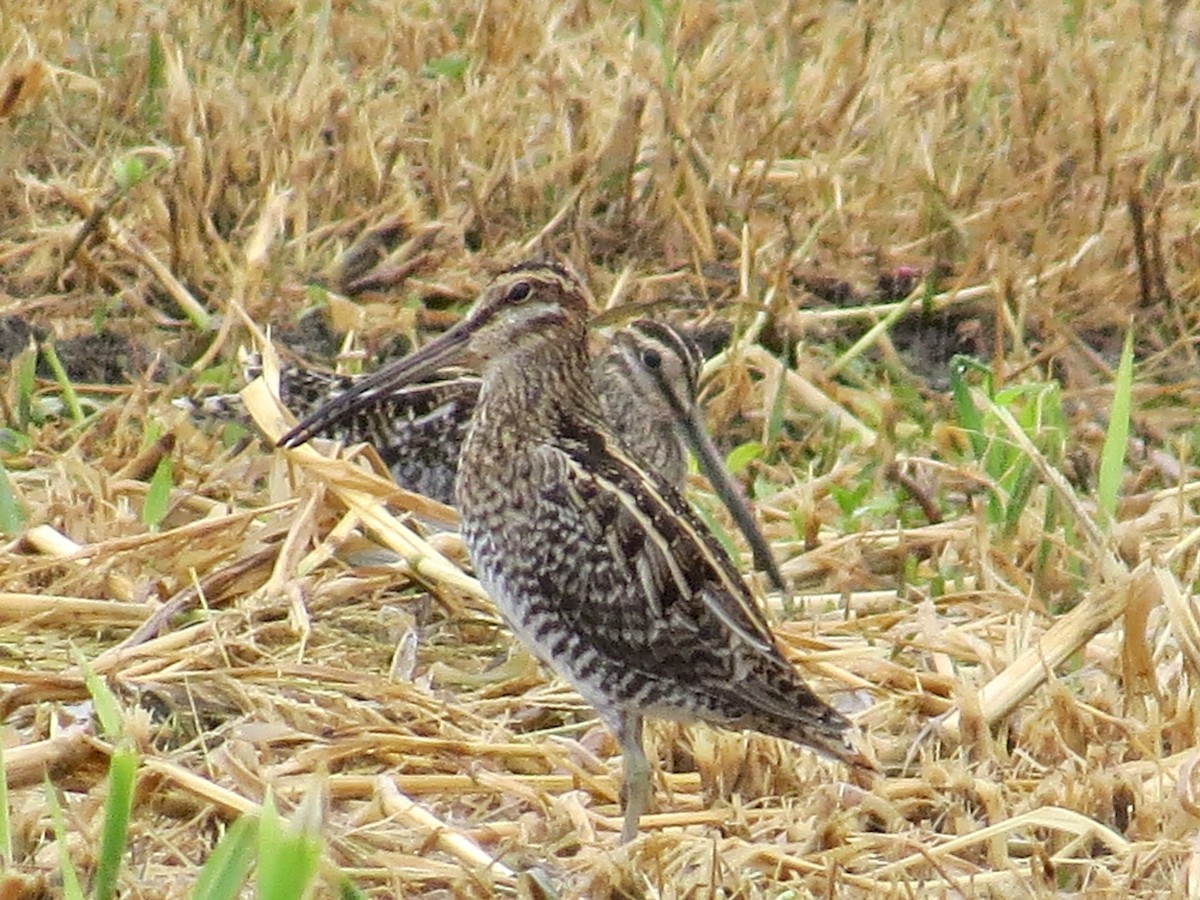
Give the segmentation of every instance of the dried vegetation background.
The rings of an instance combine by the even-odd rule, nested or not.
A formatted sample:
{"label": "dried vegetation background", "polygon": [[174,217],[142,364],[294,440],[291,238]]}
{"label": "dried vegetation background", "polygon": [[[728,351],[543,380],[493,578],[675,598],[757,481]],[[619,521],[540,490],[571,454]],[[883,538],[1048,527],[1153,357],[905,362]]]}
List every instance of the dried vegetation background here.
{"label": "dried vegetation background", "polygon": [[[142,759],[122,895],[184,897],[224,825],[272,792],[285,812],[319,793],[327,864],[373,896],[481,896],[501,892],[662,897],[1139,895],[1200,892],[1196,834],[1198,479],[1196,423],[1200,16],[1180,3],[646,3],[139,3],[48,0],[8,5],[0,17],[0,292],[4,466],[12,495],[0,555],[0,705],[15,853],[4,896],[56,896],[59,870],[43,775],[60,791],[70,853],[86,875],[97,844],[109,746],[96,733],[74,651],[91,661],[124,700]],[[495,268],[543,246],[571,254],[603,305],[651,304],[655,313],[732,337],[710,364],[705,400],[718,439],[750,460],[742,473],[797,595],[771,599],[781,640],[821,694],[857,717],[885,771],[873,785],[849,785],[841,769],[769,738],[662,724],[649,730],[660,806],[628,851],[618,851],[617,749],[578,699],[518,652],[473,583],[453,531],[416,545],[402,518],[418,501],[394,494],[354,464],[272,452],[252,430],[198,420],[171,401],[240,385],[236,349],[253,341],[247,321],[270,326],[281,352],[353,369],[453,320]],[[1098,468],[1122,337],[1135,326],[1134,411],[1114,524],[1097,507]],[[948,394],[950,357],[965,352],[984,364],[962,375],[987,426],[974,443]],[[351,565],[369,536],[411,556],[408,566]],[[58,378],[45,351],[31,392],[32,344],[57,346]],[[717,504],[698,480],[692,498],[721,526]],[[262,396],[250,398],[266,431],[282,427]]]}

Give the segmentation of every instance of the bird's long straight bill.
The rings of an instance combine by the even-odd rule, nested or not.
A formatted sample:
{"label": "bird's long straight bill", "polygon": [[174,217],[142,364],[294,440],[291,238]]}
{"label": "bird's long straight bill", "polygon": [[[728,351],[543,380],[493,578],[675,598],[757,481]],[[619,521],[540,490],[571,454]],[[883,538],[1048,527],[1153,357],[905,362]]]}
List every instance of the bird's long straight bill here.
{"label": "bird's long straight bill", "polygon": [[324,431],[341,418],[363,405],[397,390],[444,366],[455,362],[464,352],[473,331],[464,320],[437,339],[401,359],[389,364],[354,384],[352,388],[320,407],[304,419],[278,442],[280,447],[290,448],[303,444]]}
{"label": "bird's long straight bill", "polygon": [[780,591],[787,591],[783,576],[764,537],[760,531],[740,488],[734,481],[721,460],[720,455],[700,417],[699,407],[695,406],[689,410],[679,407],[672,399],[671,403],[686,442],[694,455],[701,470],[708,479],[718,497],[729,511],[750,547],[757,567],[766,572],[773,586]]}

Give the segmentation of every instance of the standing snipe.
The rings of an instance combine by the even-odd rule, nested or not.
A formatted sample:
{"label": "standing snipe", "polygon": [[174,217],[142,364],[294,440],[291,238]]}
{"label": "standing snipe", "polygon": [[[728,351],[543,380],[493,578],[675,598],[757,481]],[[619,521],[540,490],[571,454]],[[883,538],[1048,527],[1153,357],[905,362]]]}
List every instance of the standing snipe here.
{"label": "standing snipe", "polygon": [[[705,426],[697,398],[703,357],[694,341],[670,325],[641,318],[618,330],[590,370],[605,419],[627,453],[644,469],[658,473],[681,492],[686,482],[686,450],[691,449],[700,467],[738,525],[752,551],[756,566],[767,573],[776,589],[785,590],[784,579],[735,482],[725,468]],[[312,435],[334,438],[348,444],[363,442],[375,447],[398,484],[452,506],[459,457],[479,395],[481,378],[461,371],[438,371],[431,380],[359,396],[354,404],[324,418],[324,425]],[[351,391],[362,378],[330,374],[293,366],[281,371],[280,393],[283,404],[302,418]]]}
{"label": "standing snipe", "polygon": [[643,716],[701,720],[736,729],[751,729],[799,742],[851,765],[871,766],[849,741],[853,724],[814,695],[780,651],[766,621],[732,563],[672,485],[639,467],[618,444],[605,422],[590,371],[587,343],[588,294],[576,277],[560,264],[532,262],[514,266],[494,280],[461,323],[412,355],[387,366],[309,417],[280,442],[284,447],[300,444],[361,401],[409,382],[469,352],[483,361],[481,391],[461,456],[456,492],[466,545],[480,580],[520,639],[582,694],[617,738],[623,751],[625,814],[622,840],[631,841],[650,796],[650,768],[642,746]]}

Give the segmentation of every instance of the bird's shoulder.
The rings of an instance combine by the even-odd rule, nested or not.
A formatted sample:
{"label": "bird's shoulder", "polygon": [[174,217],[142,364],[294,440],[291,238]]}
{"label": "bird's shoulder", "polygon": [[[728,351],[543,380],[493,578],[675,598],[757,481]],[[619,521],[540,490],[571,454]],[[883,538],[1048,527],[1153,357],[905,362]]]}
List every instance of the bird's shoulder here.
{"label": "bird's shoulder", "polygon": [[599,601],[583,608],[584,615],[644,617],[666,634],[683,630],[774,660],[780,657],[767,621],[744,580],[725,551],[685,499],[669,482],[637,466],[602,423],[589,418],[568,420],[554,437],[534,447],[546,507],[571,510],[579,522],[577,540],[587,540],[593,559],[610,564],[591,566],[593,581],[587,591]]}

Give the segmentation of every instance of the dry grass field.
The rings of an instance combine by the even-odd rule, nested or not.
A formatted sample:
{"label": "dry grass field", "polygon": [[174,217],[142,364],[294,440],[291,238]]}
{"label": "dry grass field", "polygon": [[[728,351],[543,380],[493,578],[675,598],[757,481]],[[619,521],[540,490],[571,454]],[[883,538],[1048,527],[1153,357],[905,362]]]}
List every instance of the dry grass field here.
{"label": "dry grass field", "polygon": [[[90,897],[118,758],[136,760],[136,787],[116,885],[122,898],[187,897],[221,834],[266,801],[322,843],[314,896],[648,897],[1200,896],[1200,616],[1194,591],[1199,575],[1200,12],[1184,3],[597,2],[537,3],[35,0],[0,9],[0,736],[0,898],[71,896],[66,859]],[[870,782],[773,738],[657,723],[648,730],[657,801],[635,844],[619,847],[618,749],[578,697],[518,651],[474,581],[457,536],[411,517],[441,513],[372,472],[370,455],[328,460],[329,446],[283,453],[266,441],[287,428],[262,381],[245,394],[258,425],[201,419],[172,401],[243,387],[237,356],[268,330],[275,351],[356,372],[453,323],[496,269],[544,248],[571,256],[611,321],[648,312],[717,336],[703,395],[711,428],[745,484],[795,593],[784,599],[758,585],[782,644],[819,694],[858,721],[882,771]],[[735,531],[698,476],[689,496],[726,538]],[[98,722],[89,668],[117,697],[117,725]],[[408,562],[356,566],[373,542]],[[1121,380],[1122,345],[1132,326],[1132,380]]]}

